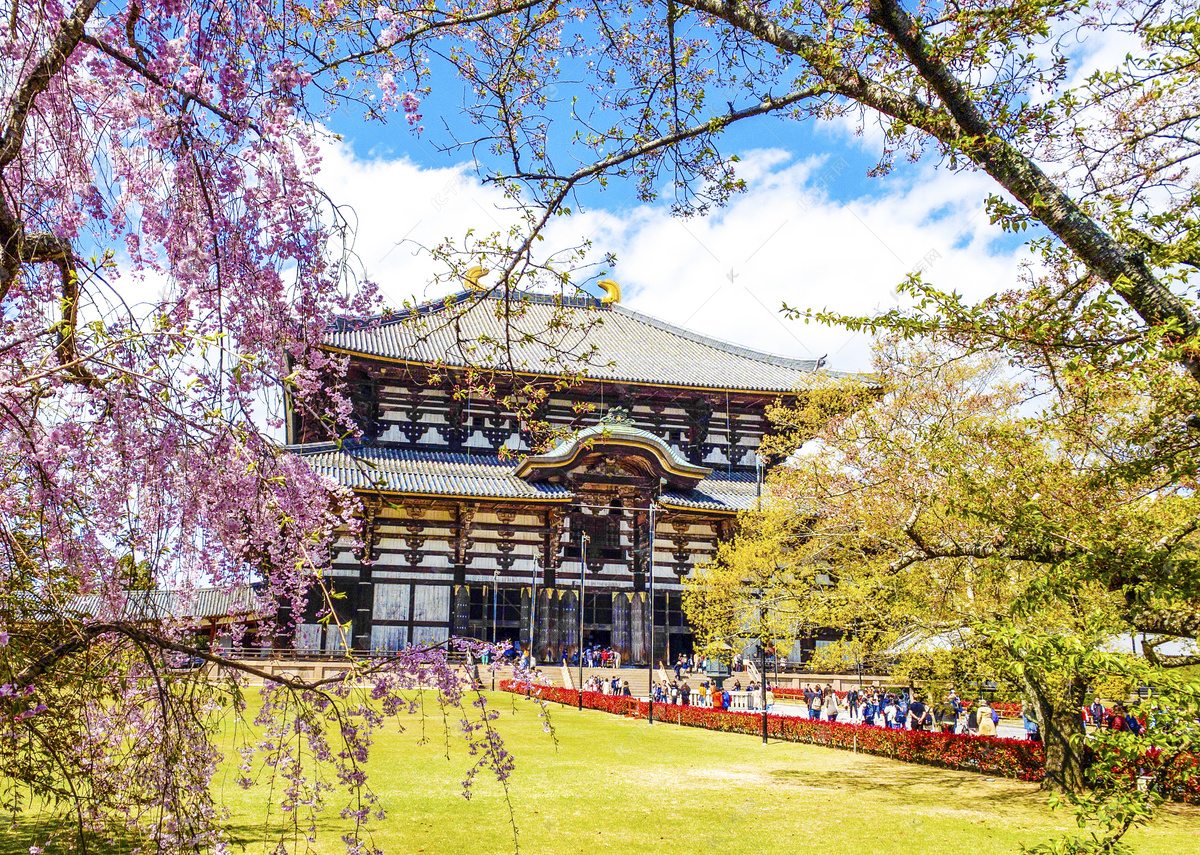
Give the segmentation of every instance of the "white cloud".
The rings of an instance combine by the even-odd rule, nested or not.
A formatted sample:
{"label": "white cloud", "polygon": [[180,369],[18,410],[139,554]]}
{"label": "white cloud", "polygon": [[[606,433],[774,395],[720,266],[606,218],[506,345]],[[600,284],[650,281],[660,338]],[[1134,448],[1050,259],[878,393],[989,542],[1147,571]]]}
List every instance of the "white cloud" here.
{"label": "white cloud", "polygon": [[[1019,253],[992,245],[999,234],[982,211],[982,200],[996,187],[986,176],[940,171],[929,165],[911,170],[907,178],[887,178],[881,195],[837,202],[837,185],[852,167],[835,156],[799,160],[773,149],[745,153],[740,173],[749,183],[748,191],[711,216],[683,221],[671,217],[664,206],[642,206],[616,211],[599,208],[558,220],[547,234],[546,248],[571,246],[583,235],[593,240],[596,253],[615,252],[619,262],[610,274],[622,284],[624,305],[705,334],[780,355],[805,358],[827,355],[830,368],[859,371],[869,367],[869,339],[846,331],[785,320],[778,312],[781,304],[867,314],[896,305],[895,287],[912,269],[924,264],[926,281],[976,298],[1015,284]],[[482,186],[465,168],[423,169],[407,160],[361,160],[340,145],[328,150],[322,183],[335,199],[356,209],[359,223],[357,250],[367,270],[393,305],[408,295],[432,300],[451,288],[427,287],[436,271],[432,260],[412,253],[417,243],[432,245],[447,236],[461,237],[469,228],[488,232],[513,220],[499,192]]]}
{"label": "white cloud", "polygon": [[773,353],[801,358],[828,355],[830,367],[856,371],[869,368],[869,338],[840,329],[785,320],[779,313],[781,305],[867,314],[897,305],[895,288],[912,269],[923,267],[926,281],[975,299],[1016,283],[1018,253],[993,247],[998,230],[990,226],[981,202],[995,186],[982,175],[942,173],[929,166],[908,179],[891,178],[883,196],[835,202],[835,184],[850,166],[827,158],[786,163],[762,175],[726,209],[706,218],[684,221],[672,218],[661,208],[641,207],[619,218],[598,211],[575,219],[595,231],[596,244],[619,255],[615,276],[622,284],[628,306],[703,333]]}
{"label": "white cloud", "polygon": [[435,275],[446,272],[421,247],[432,248],[448,238],[461,242],[469,228],[481,234],[507,228],[515,219],[499,191],[481,184],[467,165],[434,169],[421,168],[406,157],[393,159],[356,157],[346,143],[332,142],[325,146],[319,183],[336,203],[345,207],[356,223],[355,252],[366,276],[378,284],[390,305],[398,305],[405,299],[430,300],[454,289],[433,285]]}

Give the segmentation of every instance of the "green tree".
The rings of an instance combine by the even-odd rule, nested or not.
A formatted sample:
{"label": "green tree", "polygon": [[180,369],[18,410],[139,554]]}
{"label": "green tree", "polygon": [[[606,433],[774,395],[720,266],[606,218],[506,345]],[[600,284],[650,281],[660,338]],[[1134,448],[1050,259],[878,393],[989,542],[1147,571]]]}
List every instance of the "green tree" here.
{"label": "green tree", "polygon": [[[852,630],[867,653],[891,658],[901,672],[963,683],[998,678],[1013,682],[1036,705],[1046,744],[1047,785],[1077,795],[1087,787],[1083,722],[1079,714],[1090,685],[1100,679],[1153,680],[1169,690],[1155,714],[1174,725],[1149,737],[1168,752],[1179,751],[1195,737],[1195,686],[1167,674],[1168,668],[1191,660],[1137,659],[1109,651],[1112,640],[1133,633],[1161,631],[1180,608],[1193,608],[1200,567],[1195,560],[1200,503],[1190,490],[1127,463],[1146,453],[1132,442],[1129,424],[1142,418],[1137,396],[1109,388],[1105,399],[1051,398],[1049,406],[1035,406],[1035,385],[1010,379],[1011,367],[989,356],[970,356],[934,344],[891,342],[878,350],[877,387],[853,381],[843,390],[815,394],[802,410],[781,408],[772,415],[781,428],[772,449],[791,458],[773,475],[767,511],[742,518],[742,532],[695,585],[729,589],[705,594],[708,602],[745,594],[730,583],[756,565],[768,568],[777,588],[797,599],[783,607],[797,622]],[[1146,804],[1111,781],[1104,786],[1141,811]],[[696,609],[689,616],[707,627],[723,611]],[[1175,640],[1196,637],[1174,626]]]}

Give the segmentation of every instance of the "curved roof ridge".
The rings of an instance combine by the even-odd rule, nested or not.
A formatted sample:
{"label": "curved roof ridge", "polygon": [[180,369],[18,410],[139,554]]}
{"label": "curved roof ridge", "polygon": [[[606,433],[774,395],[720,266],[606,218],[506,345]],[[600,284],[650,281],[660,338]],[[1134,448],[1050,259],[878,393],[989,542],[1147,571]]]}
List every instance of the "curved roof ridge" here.
{"label": "curved roof ridge", "polygon": [[797,359],[779,356],[760,351],[713,337],[700,334],[655,317],[620,305],[611,307],[618,312],[639,321],[700,344],[725,350],[736,355],[770,364],[815,372],[822,367],[824,358],[810,359]]}
{"label": "curved roof ridge", "polygon": [[[407,308],[361,317],[340,317],[333,320],[330,325],[331,329],[338,331],[361,328],[374,323],[385,326],[410,320],[415,317],[431,314],[449,308],[474,296],[491,300],[499,300],[500,296],[495,290],[483,292],[461,290],[442,297],[419,303]],[[614,307],[602,304],[598,297],[565,297],[561,295],[519,290],[513,290],[512,295],[529,303],[549,305],[560,304],[567,307],[609,310]]]}
{"label": "curved roof ridge", "polygon": [[[656,317],[619,304],[605,305],[597,297],[565,297],[561,295],[517,290],[512,292],[513,297],[530,303],[607,311],[612,311],[696,343],[724,350],[736,355],[762,362],[814,373],[823,367],[825,358],[801,359],[779,356],[714,337],[701,334]],[[367,325],[375,321],[381,326],[404,322],[412,318],[447,309],[473,295],[480,294],[481,299],[500,301],[501,295],[494,291],[482,292],[462,290],[440,299],[426,301],[404,310],[361,318],[338,318],[332,323],[335,329],[342,331],[350,325]]]}
{"label": "curved roof ridge", "polygon": [[524,460],[550,461],[568,457],[571,451],[582,443],[586,443],[594,439],[618,439],[623,436],[635,438],[646,442],[656,447],[663,456],[681,468],[694,470],[698,473],[703,472],[702,478],[713,472],[711,468],[694,464],[681,455],[670,443],[653,433],[629,423],[602,421],[577,431],[571,436],[562,438],[553,448],[543,453],[527,456]]}
{"label": "curved roof ridge", "polygon": [[[340,318],[330,326],[325,343],[328,348],[365,357],[423,364],[467,365],[473,360],[477,342],[483,359],[494,358],[492,350],[511,328],[519,333],[507,358],[519,361],[512,368],[534,374],[557,375],[580,369],[595,380],[696,389],[736,390],[790,394],[819,387],[844,376],[825,368],[824,358],[802,359],[780,356],[705,335],[618,304],[606,305],[597,297],[514,290],[508,293],[515,312],[509,317],[497,310],[506,293],[498,290],[486,292],[460,291],[440,299],[367,318]],[[562,355],[578,348],[591,348],[604,363],[568,364]],[[566,310],[565,320],[557,315],[560,306]]]}

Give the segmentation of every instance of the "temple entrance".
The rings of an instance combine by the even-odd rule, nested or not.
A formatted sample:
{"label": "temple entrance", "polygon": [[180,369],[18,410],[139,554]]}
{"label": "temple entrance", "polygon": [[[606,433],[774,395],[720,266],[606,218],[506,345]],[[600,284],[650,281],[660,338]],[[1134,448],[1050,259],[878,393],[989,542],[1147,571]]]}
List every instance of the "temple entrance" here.
{"label": "temple entrance", "polygon": [[600,647],[607,647],[611,646],[612,633],[610,629],[606,628],[595,628],[587,627],[585,623],[585,646]]}
{"label": "temple entrance", "polygon": [[[626,591],[587,592],[585,599],[584,646],[611,647],[619,653],[623,664],[645,665],[649,647],[648,604],[646,594]],[[578,590],[570,588],[538,588],[532,647],[539,662],[551,663],[575,661],[579,646]],[[528,616],[529,589],[523,593],[523,613]]]}

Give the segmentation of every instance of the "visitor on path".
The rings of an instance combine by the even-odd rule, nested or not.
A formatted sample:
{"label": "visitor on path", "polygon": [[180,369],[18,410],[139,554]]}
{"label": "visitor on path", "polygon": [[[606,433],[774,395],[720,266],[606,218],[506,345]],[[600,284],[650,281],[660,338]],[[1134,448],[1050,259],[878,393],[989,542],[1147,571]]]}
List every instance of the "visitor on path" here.
{"label": "visitor on path", "polygon": [[827,721],[836,721],[840,711],[836,693],[831,685],[826,687],[826,695],[823,703],[825,719]]}
{"label": "visitor on path", "polygon": [[680,695],[682,706],[689,706],[691,697],[691,689],[686,679],[685,678],[680,687]]}
{"label": "visitor on path", "polygon": [[985,736],[996,736],[997,732],[997,724],[993,715],[994,711],[990,707],[988,701],[981,699],[979,703],[977,714],[977,729],[978,735]]}
{"label": "visitor on path", "polygon": [[1039,726],[1034,712],[1028,703],[1022,701],[1021,715],[1027,740],[1036,741],[1040,741],[1040,737]]}
{"label": "visitor on path", "polygon": [[942,703],[934,712],[934,718],[938,730],[943,733],[954,733],[959,718],[957,702],[952,690],[946,697]]}
{"label": "visitor on path", "polygon": [[920,700],[919,696],[914,695],[906,713],[905,723],[910,730],[919,731],[925,731],[933,724],[933,718],[931,710]]}
{"label": "visitor on path", "polygon": [[899,707],[895,696],[889,695],[884,708],[885,723],[887,728],[896,728],[900,726],[902,722],[899,718]]}

